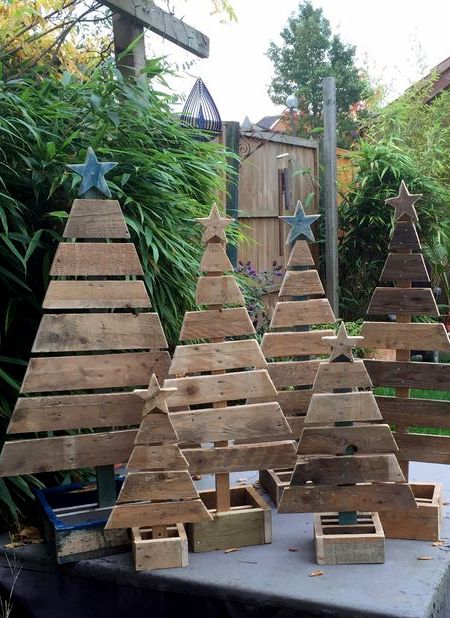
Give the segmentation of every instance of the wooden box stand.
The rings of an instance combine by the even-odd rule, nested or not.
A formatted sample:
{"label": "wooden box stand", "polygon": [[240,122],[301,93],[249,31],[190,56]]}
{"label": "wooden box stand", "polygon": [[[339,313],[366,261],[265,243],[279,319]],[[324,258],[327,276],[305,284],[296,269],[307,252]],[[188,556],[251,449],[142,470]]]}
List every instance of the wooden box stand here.
{"label": "wooden box stand", "polygon": [[261,485],[270,497],[276,506],[279,504],[284,488],[288,486],[292,475],[293,470],[292,469],[263,470],[259,471],[259,481]]}
{"label": "wooden box stand", "polygon": [[202,552],[271,543],[272,539],[271,514],[271,509],[251,485],[231,488],[231,510],[226,512],[214,513],[215,503],[215,491],[200,491],[200,496],[208,509],[212,511],[213,521],[207,521],[187,525],[187,532],[190,545],[193,552]]}
{"label": "wooden box stand", "polygon": [[436,541],[440,539],[442,512],[442,485],[439,483],[410,483],[418,508],[413,511],[398,512],[392,511],[384,511],[379,513],[386,538],[431,541]]}
{"label": "wooden box stand", "polygon": [[188,566],[188,542],[183,524],[175,524],[177,525],[168,527],[167,532],[168,536],[164,538],[153,538],[152,528],[132,528],[132,547],[135,566],[136,571],[140,571],[169,568],[184,567]]}
{"label": "wooden box stand", "polygon": [[316,558],[318,564],[354,564],[385,563],[385,537],[378,513],[358,513],[358,522],[353,525],[338,525],[338,513],[314,514]]}

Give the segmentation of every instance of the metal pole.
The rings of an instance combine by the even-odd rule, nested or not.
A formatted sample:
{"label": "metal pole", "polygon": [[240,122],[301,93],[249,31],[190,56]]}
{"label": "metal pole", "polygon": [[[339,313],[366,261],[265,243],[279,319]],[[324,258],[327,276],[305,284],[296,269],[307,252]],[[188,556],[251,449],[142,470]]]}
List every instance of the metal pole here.
{"label": "metal pole", "polygon": [[323,186],[325,219],[326,275],[326,293],[337,319],[338,318],[339,308],[338,285],[338,247],[337,243],[338,221],[336,179],[336,85],[334,77],[325,77],[323,81],[323,97],[324,137],[323,141],[324,153],[324,181]]}
{"label": "metal pole", "polygon": [[[231,170],[227,172],[226,183],[226,215],[237,220],[239,207],[239,159],[237,158],[239,154],[240,126],[239,122],[234,121],[225,123],[225,145],[228,151],[234,153],[236,157],[227,157],[227,162]],[[236,267],[237,263],[237,246],[229,244],[227,246],[227,254],[233,266]]]}

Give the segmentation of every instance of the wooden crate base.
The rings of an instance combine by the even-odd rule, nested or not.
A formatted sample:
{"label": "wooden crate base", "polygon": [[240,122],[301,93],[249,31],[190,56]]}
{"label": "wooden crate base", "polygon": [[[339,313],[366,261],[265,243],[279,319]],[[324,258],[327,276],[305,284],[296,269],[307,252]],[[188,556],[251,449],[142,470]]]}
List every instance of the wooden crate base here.
{"label": "wooden crate base", "polygon": [[259,481],[261,485],[270,497],[277,507],[279,505],[284,488],[288,486],[292,475],[293,469],[278,469],[276,470],[265,470],[259,471]]}
{"label": "wooden crate base", "polygon": [[168,538],[153,538],[152,533],[152,528],[132,528],[132,547],[135,566],[136,571],[150,570],[183,567],[188,566],[188,543],[183,524],[174,525],[167,528]]}
{"label": "wooden crate base", "polygon": [[442,512],[442,485],[439,483],[409,483],[415,497],[418,508],[413,511],[405,511],[400,513],[395,511],[382,511],[379,514],[386,538],[431,541],[435,541],[440,540]]}
{"label": "wooden crate base", "polygon": [[316,558],[318,564],[361,564],[384,563],[385,559],[385,538],[379,517],[377,513],[358,513],[358,522],[353,525],[338,525],[338,513],[323,513],[314,515]]}
{"label": "wooden crate base", "polygon": [[231,511],[216,513],[215,508],[215,491],[200,491],[200,496],[213,516],[213,521],[200,522],[187,525],[187,534],[192,552],[202,552],[271,543],[272,539],[271,522],[271,509],[252,486],[244,486],[231,488]]}

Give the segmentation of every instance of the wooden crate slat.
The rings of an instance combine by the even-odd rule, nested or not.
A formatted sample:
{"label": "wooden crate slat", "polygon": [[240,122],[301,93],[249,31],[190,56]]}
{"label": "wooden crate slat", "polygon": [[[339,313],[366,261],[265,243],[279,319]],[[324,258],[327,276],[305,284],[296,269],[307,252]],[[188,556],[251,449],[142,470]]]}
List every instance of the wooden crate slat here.
{"label": "wooden crate slat", "polygon": [[447,390],[450,382],[450,364],[446,364],[417,362],[407,362],[366,360],[365,364],[374,386],[382,386],[398,388],[423,388]]}
{"label": "wooden crate slat", "polygon": [[168,346],[159,317],[156,313],[141,313],[137,315],[126,313],[108,314],[103,312],[94,314],[43,314],[32,349],[32,353],[54,353],[84,351],[125,350],[159,348],[164,348]]}
{"label": "wooden crate slat", "polygon": [[381,396],[377,396],[376,400],[384,420],[389,424],[396,425],[418,427],[430,427],[438,429],[446,429],[450,428],[450,401],[425,399],[408,398],[408,399],[393,397]]}
{"label": "wooden crate slat", "polygon": [[307,296],[318,295],[322,295],[325,293],[319,276],[317,270],[308,270],[304,271],[286,271],[278,297],[309,295]]}
{"label": "wooden crate slat", "polygon": [[368,388],[372,387],[372,382],[364,365],[363,361],[354,361],[350,363],[322,363],[319,367],[313,387],[314,392],[320,393],[329,392],[336,388],[353,388],[357,385],[360,388]]}
{"label": "wooden crate slat", "polygon": [[244,368],[249,367],[256,368],[266,368],[267,363],[256,340],[252,339],[247,340],[231,341],[216,343],[197,344],[178,346],[175,350],[170,369],[170,375],[177,376],[175,375],[209,371],[213,371]]}
{"label": "wooden crate slat", "polygon": [[384,315],[392,313],[399,315],[405,314],[410,315],[426,315],[438,317],[439,311],[431,289],[429,288],[401,288],[377,287],[374,292],[367,311],[368,315]]}
{"label": "wooden crate slat", "polygon": [[182,327],[180,334],[180,341],[199,339],[209,339],[213,334],[215,338],[248,335],[255,334],[255,330],[245,307],[239,307],[220,310],[210,310],[186,312]]}
{"label": "wooden crate slat", "polygon": [[307,332],[293,332],[265,333],[261,345],[262,352],[266,358],[283,358],[291,356],[318,355],[325,355],[330,353],[330,345],[321,339],[325,336],[332,336],[335,334],[333,330],[314,330]]}
{"label": "wooden crate slat", "polygon": [[309,360],[307,361],[295,361],[277,362],[269,363],[267,367],[270,376],[276,388],[281,388],[287,386],[312,386],[321,360]]}
{"label": "wooden crate slat", "polygon": [[50,271],[50,276],[95,276],[144,275],[136,249],[133,243],[59,243]]}
{"label": "wooden crate slat", "polygon": [[152,373],[155,373],[160,381],[167,375],[170,364],[170,357],[167,351],[158,352],[135,352],[111,354],[70,356],[41,358],[31,358],[24,379],[21,389],[22,393],[62,391],[136,386],[146,386]]}
{"label": "wooden crate slat", "polygon": [[177,444],[165,444],[161,445],[137,445],[130,451],[129,458],[127,465],[127,470],[140,470],[155,471],[166,470],[175,471],[187,469],[187,460],[180,450]]}
{"label": "wooden crate slat", "polygon": [[450,340],[444,325],[440,323],[410,323],[388,322],[364,322],[362,327],[361,334],[364,338],[363,344],[365,348],[374,349],[422,350],[437,351],[450,351]]}
{"label": "wooden crate slat", "polygon": [[379,421],[384,420],[379,410],[374,396],[372,392],[368,391],[364,392],[313,394],[305,421],[306,424],[345,422]]}
{"label": "wooden crate slat", "polygon": [[389,254],[380,277],[380,281],[400,281],[423,282],[428,282],[430,279],[422,254]]}
{"label": "wooden crate slat", "polygon": [[305,426],[303,431],[298,450],[299,455],[327,454],[334,455],[345,455],[348,445],[356,447],[356,454],[375,454],[392,453],[398,450],[390,429],[387,424],[373,425],[362,425],[331,427],[317,427]]}
{"label": "wooden crate slat", "polygon": [[412,221],[398,221],[395,226],[393,234],[389,244],[389,250],[406,250],[419,251],[421,250],[421,246],[415,226]]}
{"label": "wooden crate slat", "polygon": [[184,449],[183,452],[189,463],[189,470],[191,474],[200,474],[234,472],[246,470],[257,470],[261,469],[290,467],[295,464],[296,456],[293,441],[278,441],[276,442],[267,442],[256,444],[237,445],[225,447],[203,448]]}
{"label": "wooden crate slat", "polygon": [[307,241],[301,240],[297,240],[294,245],[292,250],[289,256],[287,267],[291,268],[295,266],[314,266],[315,264]]}
{"label": "wooden crate slat", "polygon": [[450,465],[450,436],[442,435],[434,435],[407,433],[396,433],[395,436],[400,451],[399,458],[404,460],[425,462]]}
{"label": "wooden crate slat", "polygon": [[279,302],[276,304],[274,313],[270,324],[270,328],[277,328],[335,322],[335,318],[330,304],[327,298],[310,300]]}
{"label": "wooden crate slat", "polygon": [[115,200],[93,199],[75,199],[72,206],[63,234],[64,238],[72,237],[81,238],[103,238],[113,239],[117,238],[126,239],[130,239],[130,234],[125,221],[119,202]]}
{"label": "wooden crate slat", "polygon": [[151,308],[151,303],[143,281],[115,281],[111,280],[101,281],[59,281],[51,280],[42,305],[43,309],[98,309],[121,308]]}
{"label": "wooden crate slat", "polygon": [[179,519],[184,522],[189,522],[193,523],[207,519],[212,519],[201,500],[191,500],[155,503],[145,502],[140,502],[116,505],[112,512],[106,528],[129,528],[141,526],[143,521],[147,521],[149,525],[168,525]]}
{"label": "wooden crate slat", "polygon": [[[304,389],[302,390],[286,390],[278,391],[276,397],[273,398],[279,403],[285,415],[295,416],[298,415],[306,415],[311,398],[313,393],[312,389]],[[249,398],[247,403],[262,403],[268,399],[260,396],[259,398]]]}
{"label": "wooden crate slat", "polygon": [[133,448],[133,443],[136,432],[135,430],[118,431],[69,436],[63,436],[5,442],[0,458],[0,476],[13,476],[25,474],[34,474],[53,471],[107,465],[126,462]]}
{"label": "wooden crate slat", "polygon": [[179,500],[185,500],[198,498],[199,494],[195,487],[187,470],[181,470],[179,471],[155,471],[129,472],[124,481],[119,495],[117,499],[117,503],[122,503],[149,500],[170,500],[175,497]]}
{"label": "wooden crate slat", "polygon": [[135,445],[144,445],[153,444],[161,442],[165,444],[176,444],[178,441],[178,436],[172,424],[168,414],[164,413],[154,413],[146,413],[143,417],[138,430],[135,441]]}
{"label": "wooden crate slat", "polygon": [[199,305],[214,305],[233,304],[244,305],[245,303],[242,293],[234,276],[230,275],[221,275],[219,276],[199,277],[197,281],[196,294],[196,303]]}
{"label": "wooden crate slat", "polygon": [[201,262],[200,267],[200,271],[207,273],[214,273],[229,272],[233,271],[233,267],[222,244],[220,243],[207,243]]}

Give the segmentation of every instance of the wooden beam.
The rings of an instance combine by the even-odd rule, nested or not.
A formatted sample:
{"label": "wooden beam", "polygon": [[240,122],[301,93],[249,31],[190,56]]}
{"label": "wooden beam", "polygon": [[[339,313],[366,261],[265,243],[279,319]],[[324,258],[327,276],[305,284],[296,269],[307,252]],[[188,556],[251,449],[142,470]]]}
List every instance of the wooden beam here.
{"label": "wooden beam", "polygon": [[144,275],[134,243],[87,243],[60,243],[57,248],[55,257],[50,270],[50,276],[97,276]]}
{"label": "wooden beam", "polygon": [[300,266],[304,267],[307,266],[314,266],[315,264],[313,257],[309,248],[308,242],[304,240],[297,240],[294,245],[290,254],[287,265],[288,269],[293,267]]}
{"label": "wooden beam", "polygon": [[372,382],[364,365],[363,361],[354,361],[350,363],[322,363],[319,367],[313,387],[314,392],[319,393],[327,393],[332,391],[337,388],[348,388],[352,389],[356,387],[363,388],[372,388]]}
{"label": "wooden beam", "polygon": [[450,340],[444,325],[440,323],[410,323],[388,322],[364,322],[362,326],[361,334],[364,338],[363,344],[366,349],[386,349],[409,350],[450,351]]}
{"label": "wooden beam", "polygon": [[402,250],[421,251],[421,246],[415,226],[412,221],[398,221],[395,226],[393,234],[389,244],[389,250],[404,251]]}
{"label": "wooden beam", "polygon": [[143,281],[116,281],[112,280],[98,281],[59,281],[51,280],[42,305],[43,309],[98,309],[121,308],[151,308],[151,303]]}
{"label": "wooden beam", "polygon": [[365,364],[374,386],[384,386],[398,388],[425,388],[443,390],[447,390],[450,382],[450,365],[443,363],[406,362],[367,360]]}
{"label": "wooden beam", "polygon": [[374,292],[367,311],[367,315],[386,315],[391,313],[399,315],[428,315],[438,317],[440,314],[431,289],[427,288],[401,288],[377,287]]}
{"label": "wooden beam", "polygon": [[257,369],[267,368],[267,363],[256,340],[248,339],[249,340],[228,341],[216,343],[211,343],[176,346],[169,374],[173,376],[190,373],[235,369],[243,369],[249,367]]}
{"label": "wooden beam", "polygon": [[196,294],[196,305],[216,305],[231,304],[244,305],[245,303],[242,293],[234,276],[230,275],[215,276],[199,277],[197,281]]}
{"label": "wooden beam", "polygon": [[64,238],[73,238],[92,239],[96,238],[119,239],[129,239],[130,235],[118,200],[90,199],[75,199],[72,206],[63,234]]}
{"label": "wooden beam", "polygon": [[362,425],[331,427],[304,427],[298,450],[299,455],[325,454],[336,455],[347,455],[346,449],[350,445],[355,447],[355,453],[362,454],[378,454],[391,453],[398,450],[390,429],[387,424],[373,425]]}
{"label": "wooden beam", "polygon": [[325,355],[330,353],[330,345],[321,339],[325,336],[332,336],[335,334],[333,330],[314,330],[309,332],[285,332],[265,333],[261,345],[262,352],[266,358],[283,358],[291,356],[318,355]]}
{"label": "wooden beam", "polygon": [[147,525],[167,525],[172,524],[177,520],[184,522],[195,522],[213,519],[200,499],[192,500],[154,503],[146,502],[139,502],[115,506],[105,528],[129,528],[141,526],[143,521],[147,522]]}
{"label": "wooden beam", "polygon": [[277,302],[274,313],[270,324],[270,328],[277,328],[316,324],[335,322],[334,313],[327,298],[298,301]]}
{"label": "wooden beam", "polygon": [[400,399],[396,397],[377,396],[376,400],[384,420],[388,423],[394,425],[399,425],[403,427],[424,427],[440,429],[446,429],[450,428],[450,400],[437,400],[412,398],[406,399]]}
{"label": "wooden beam", "polygon": [[303,271],[286,271],[279,294],[279,297],[288,296],[304,296],[322,295],[325,293],[319,276],[317,270],[307,270]]}
{"label": "wooden beam", "polygon": [[175,497],[179,500],[185,500],[198,498],[199,494],[192,481],[188,470],[180,470],[178,471],[159,471],[153,472],[149,471],[129,472],[124,481],[119,495],[117,499],[117,503],[133,502],[147,500],[171,500]]}
{"label": "wooden beam", "polygon": [[400,450],[399,457],[404,460],[411,461],[418,461],[427,463],[450,464],[450,436],[442,435],[434,435],[407,433],[396,433],[395,437]]}
{"label": "wooden beam", "polygon": [[255,330],[245,307],[239,307],[237,308],[186,312],[179,338],[182,341],[200,339],[209,339],[213,332],[215,338],[256,334]]}
{"label": "wooden beam", "polygon": [[288,386],[312,386],[319,366],[321,361],[317,360],[307,360],[305,361],[297,361],[275,362],[269,363],[267,367],[270,376],[276,388],[280,388]]}
{"label": "wooden beam", "polygon": [[383,418],[378,408],[376,401],[372,392],[352,392],[350,393],[336,393],[314,394],[311,401],[305,421],[305,424],[310,424],[343,422],[382,421]]}
{"label": "wooden beam", "polygon": [[426,268],[423,256],[420,254],[414,254],[389,254],[380,277],[380,281],[390,281],[429,282],[430,278]]}

